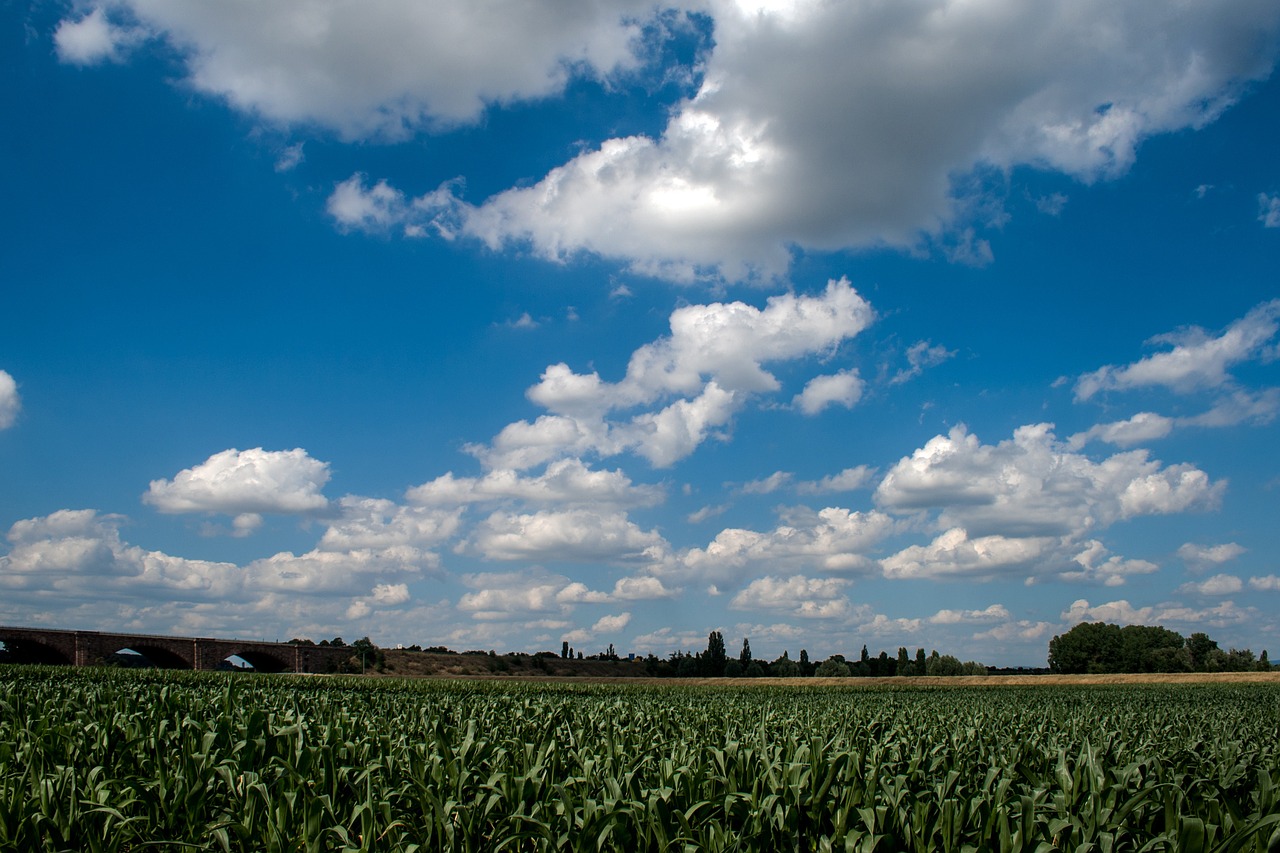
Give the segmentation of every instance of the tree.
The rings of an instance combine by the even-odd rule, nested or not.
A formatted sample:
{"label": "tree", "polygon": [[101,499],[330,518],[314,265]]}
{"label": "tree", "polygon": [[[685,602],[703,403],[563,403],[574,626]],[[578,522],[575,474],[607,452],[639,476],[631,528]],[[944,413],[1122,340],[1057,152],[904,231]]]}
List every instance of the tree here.
{"label": "tree", "polygon": [[785,678],[796,677],[798,674],[798,668],[795,662],[789,659],[788,653],[785,649],[782,656],[770,665],[770,674],[777,677]]}
{"label": "tree", "polygon": [[726,662],[724,672],[725,677],[733,678],[742,677],[744,673],[744,669],[740,662],[736,659],[731,659]]}
{"label": "tree", "polygon": [[1273,668],[1269,661],[1267,649],[1263,649],[1258,660],[1258,669],[1262,671],[1269,671]]}
{"label": "tree", "polygon": [[1121,642],[1119,626],[1098,622],[1094,623],[1081,623],[1062,635],[1057,635],[1050,641],[1048,662],[1051,672],[1068,674],[1116,672]]}
{"label": "tree", "polygon": [[562,641],[561,659],[566,659],[570,657],[570,647],[568,641]]}
{"label": "tree", "polygon": [[1195,671],[1205,671],[1213,652],[1218,650],[1218,644],[1203,632],[1197,632],[1190,635],[1186,641],[1186,648],[1190,661],[1191,668]]}
{"label": "tree", "polygon": [[915,664],[915,673],[919,675],[925,675],[927,668],[927,661],[924,649],[922,648],[918,648],[916,653]]}
{"label": "tree", "polygon": [[810,660],[807,650],[801,649],[800,656],[798,663],[799,675],[803,677],[808,677],[813,675],[815,670],[815,665]]}
{"label": "tree", "polygon": [[724,675],[727,658],[723,637],[719,631],[712,631],[709,635],[707,650],[703,658],[706,674],[711,677],[720,677]]}
{"label": "tree", "polygon": [[744,637],[743,642],[742,649],[738,660],[745,670],[749,669],[753,659],[749,643],[749,638]]}
{"label": "tree", "polygon": [[901,676],[908,676],[913,674],[912,670],[912,666],[906,647],[899,647],[896,662],[896,675]]}
{"label": "tree", "polygon": [[815,672],[815,676],[820,677],[849,677],[851,673],[847,664],[841,659],[836,659],[840,656],[834,656],[820,663]]}

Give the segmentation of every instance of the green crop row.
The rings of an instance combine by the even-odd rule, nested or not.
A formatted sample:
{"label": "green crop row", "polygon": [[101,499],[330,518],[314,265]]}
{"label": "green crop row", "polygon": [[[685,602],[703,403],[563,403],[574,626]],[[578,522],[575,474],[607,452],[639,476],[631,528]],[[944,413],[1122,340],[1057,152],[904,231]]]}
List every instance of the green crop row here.
{"label": "green crop row", "polygon": [[397,681],[0,667],[0,851],[212,850],[235,851],[745,850],[1280,851],[1280,688],[1272,685],[1209,686],[908,688],[619,686]]}

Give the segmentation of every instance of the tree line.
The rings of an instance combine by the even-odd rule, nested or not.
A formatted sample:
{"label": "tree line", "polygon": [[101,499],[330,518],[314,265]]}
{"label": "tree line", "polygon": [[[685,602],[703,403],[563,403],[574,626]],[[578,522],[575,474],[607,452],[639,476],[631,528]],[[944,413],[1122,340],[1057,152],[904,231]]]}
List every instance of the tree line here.
{"label": "tree line", "polygon": [[1129,625],[1122,628],[1115,624],[1096,622],[1079,624],[1064,634],[1053,637],[1049,644],[1048,659],[1050,672],[1068,674],[1095,673],[1100,674],[1141,673],[1270,671],[1272,667],[1265,648],[1257,659],[1250,649],[1221,649],[1216,641],[1203,632],[1194,633],[1185,639],[1180,633],[1158,626]]}
{"label": "tree line", "polygon": [[963,662],[951,655],[940,655],[935,649],[927,656],[923,648],[918,648],[913,657],[906,647],[899,647],[896,657],[883,650],[876,656],[872,656],[864,644],[858,659],[850,660],[840,653],[819,661],[811,660],[807,651],[801,648],[798,659],[792,659],[787,651],[773,661],[755,658],[751,650],[749,638],[744,637],[741,650],[737,657],[728,656],[722,632],[714,631],[709,634],[707,650],[694,653],[677,651],[664,661],[651,654],[644,660],[655,677],[728,677],[732,678],[781,677],[864,677],[986,675],[989,668],[977,662]]}

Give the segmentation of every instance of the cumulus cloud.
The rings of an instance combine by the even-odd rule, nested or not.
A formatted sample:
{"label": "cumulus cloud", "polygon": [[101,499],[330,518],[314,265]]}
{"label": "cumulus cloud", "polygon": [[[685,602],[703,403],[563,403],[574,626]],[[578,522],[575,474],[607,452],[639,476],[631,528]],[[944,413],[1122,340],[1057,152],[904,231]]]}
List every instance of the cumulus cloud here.
{"label": "cumulus cloud", "polygon": [[1222,627],[1249,622],[1257,613],[1251,608],[1239,608],[1233,601],[1227,600],[1211,607],[1198,609],[1170,603],[1135,608],[1128,600],[1118,600],[1093,606],[1086,599],[1078,599],[1060,615],[1063,621],[1069,624],[1099,621],[1118,624],[1158,625],[1177,624]]}
{"label": "cumulus cloud", "polygon": [[788,578],[768,576],[754,580],[731,600],[729,607],[736,610],[759,610],[780,611],[804,618],[820,618],[825,619],[847,616],[850,610],[850,604],[843,592],[850,582],[840,578],[810,578],[799,574]]}
{"label": "cumulus cloud", "polygon": [[17,383],[8,372],[0,369],[0,429],[10,428],[16,420],[21,407],[21,403],[17,388]]}
{"label": "cumulus cloud", "polygon": [[1258,220],[1263,223],[1264,228],[1280,228],[1280,195],[1269,195],[1262,193],[1258,195],[1259,211]]}
{"label": "cumulus cloud", "polygon": [[1153,573],[1159,569],[1158,565],[1147,560],[1135,559],[1127,559],[1111,554],[1098,540],[1091,540],[1084,544],[1083,550],[1073,556],[1072,560],[1080,568],[1064,571],[1059,575],[1062,580],[1100,583],[1106,586],[1122,586],[1130,576]]}
{"label": "cumulus cloud", "polygon": [[512,469],[491,470],[480,478],[460,478],[447,473],[429,482],[407,490],[406,499],[414,504],[447,506],[476,503],[517,501],[526,504],[567,506],[622,507],[651,506],[662,502],[664,495],[662,487],[634,484],[621,470],[595,471],[576,457],[552,461],[539,476],[524,476]]}
{"label": "cumulus cloud", "polygon": [[306,514],[324,510],[329,502],[320,492],[329,479],[328,463],[313,459],[301,448],[285,451],[270,451],[255,448],[244,451],[231,449],[214,454],[201,464],[181,471],[171,480],[153,480],[142,500],[164,513],[183,513],[198,512],[238,515],[250,513]]}
{"label": "cumulus cloud", "polygon": [[147,37],[147,31],[140,27],[124,26],[110,20],[104,7],[96,6],[78,19],[68,18],[60,21],[54,33],[54,43],[59,60],[69,64],[85,66],[107,61],[120,61],[129,49]]}
{"label": "cumulus cloud", "polygon": [[940,345],[934,345],[927,341],[919,341],[907,349],[908,367],[898,371],[890,381],[890,384],[900,384],[910,380],[922,374],[924,370],[942,363],[954,357],[956,353]]}
{"label": "cumulus cloud", "polygon": [[1205,596],[1218,596],[1239,593],[1244,587],[1243,581],[1238,577],[1226,574],[1217,574],[1202,581],[1183,584],[1177,589],[1177,593]]}
{"label": "cumulus cloud", "polygon": [[[811,296],[790,293],[769,297],[763,310],[741,302],[688,305],[670,314],[670,334],[637,349],[631,356],[624,379],[612,384],[596,373],[579,374],[563,363],[549,366],[526,396],[550,414],[508,425],[488,444],[468,447],[488,468],[526,469],[566,455],[637,453],[658,467],[668,466],[692,453],[703,442],[726,426],[751,395],[776,392],[782,385],[763,365],[828,353],[866,328],[873,320],[872,308],[845,279],[829,282],[823,293]],[[642,410],[626,419],[626,411]]]}
{"label": "cumulus cloud", "polygon": [[723,529],[706,547],[689,549],[668,563],[663,570],[680,573],[690,572],[703,579],[721,582],[733,582],[753,567],[786,565],[798,568],[807,567],[837,572],[870,569],[873,564],[866,554],[892,532],[894,524],[890,517],[878,511],[866,513],[835,507],[829,507],[815,512],[802,508],[791,510],[785,519],[785,523],[767,532],[736,528]]}
{"label": "cumulus cloud", "polygon": [[1143,515],[1176,513],[1192,509],[1215,507],[1226,484],[1211,482],[1206,473],[1188,464],[1165,466],[1142,449],[1119,453],[1096,462],[1058,442],[1049,423],[1018,427],[1012,439],[986,446],[960,425],[945,436],[936,436],[909,457],[902,458],[884,477],[874,495],[880,507],[897,511],[938,510],[941,525],[962,528],[971,536],[1059,536],[1105,527],[1119,520]]}
{"label": "cumulus cloud", "polygon": [[1254,590],[1261,591],[1280,591],[1280,576],[1272,575],[1266,576],[1255,576],[1250,578],[1249,583],[1249,587]]}
{"label": "cumulus cloud", "polygon": [[221,602],[231,607],[248,603],[263,594],[279,590],[307,594],[331,591],[353,591],[354,576],[419,571],[421,556],[405,548],[385,551],[313,552],[298,557],[287,552],[240,567],[230,563],[186,559],[130,545],[121,538],[119,528],[126,520],[119,516],[100,514],[93,510],[62,510],[45,517],[18,521],[9,529],[10,552],[0,559],[0,583],[12,589],[57,590],[71,598],[80,595],[132,597],[167,597],[175,600]]}
{"label": "cumulus cloud", "polygon": [[944,609],[939,611],[928,619],[929,623],[947,625],[1007,620],[1011,618],[1011,615],[1005,606],[1000,604],[993,604],[982,610],[958,610]]}
{"label": "cumulus cloud", "polygon": [[403,222],[407,206],[403,193],[391,187],[383,180],[370,187],[366,186],[366,176],[358,173],[337,184],[326,202],[327,211],[343,230],[360,230],[369,232],[386,230]]}
{"label": "cumulus cloud", "polygon": [[927,544],[909,546],[881,561],[881,566],[885,576],[894,579],[960,577],[983,579],[1026,572],[1055,552],[1059,541],[1053,537],[1011,537],[992,535],[971,538],[963,528],[951,528]]}
{"label": "cumulus cloud", "polygon": [[1093,182],[1127,171],[1142,141],[1152,135],[1207,124],[1231,104],[1246,83],[1270,73],[1280,12],[1264,0],[1221,0],[1187,9],[1162,5],[1120,6],[1100,0],[990,5],[947,2],[939,6],[863,3],[752,5],[713,0],[714,36],[697,93],[675,107],[661,135],[612,138],[579,154],[531,185],[505,190],[475,205],[453,200],[460,231],[497,248],[519,243],[545,258],[564,259],[582,251],[628,262],[633,270],[676,280],[769,278],[785,274],[793,246],[820,250],[887,245],[912,248],[931,241],[957,263],[988,263],[991,247],[967,217],[984,206],[964,197],[969,176],[978,171],[1032,165]]}
{"label": "cumulus cloud", "polygon": [[1207,388],[1228,390],[1233,383],[1226,369],[1239,363],[1268,356],[1270,344],[1280,329],[1280,299],[1258,305],[1215,337],[1199,327],[1190,327],[1155,337],[1149,343],[1170,345],[1170,350],[1157,353],[1125,366],[1108,365],[1080,377],[1075,384],[1076,400],[1086,400],[1103,391],[1159,386],[1181,393]]}
{"label": "cumulus cloud", "polygon": [[767,477],[745,483],[740,488],[741,494],[756,495],[770,494],[789,485],[794,476],[788,472],[777,471]]}
{"label": "cumulus cloud", "polygon": [[[563,576],[536,569],[529,571],[475,573],[462,576],[461,582],[474,591],[463,594],[457,605],[458,609],[471,614],[474,619],[486,621],[521,619],[538,614],[570,615],[577,605],[641,601],[671,597],[673,593],[654,577],[623,578],[616,582],[612,593],[592,590],[582,583],[571,581]],[[618,630],[628,624],[630,613],[604,618]]]}
{"label": "cumulus cloud", "polygon": [[1000,642],[1028,642],[1042,639],[1050,634],[1054,628],[1054,624],[1049,622],[1028,620],[1017,620],[1008,622],[974,634],[972,639],[979,640],[992,640]]}
{"label": "cumulus cloud", "polygon": [[937,436],[891,469],[876,489],[875,499],[884,510],[923,514],[945,530],[928,544],[911,545],[880,561],[887,578],[950,577],[982,579],[1020,575],[1029,582],[1046,577],[1119,586],[1130,576],[1158,570],[1154,563],[1111,555],[1092,535],[1123,519],[1216,507],[1226,484],[1211,482],[1207,474],[1187,464],[1165,466],[1142,450],[1122,452],[1096,462],[1056,439],[1049,424],[1037,424],[1016,429],[1013,438],[995,445],[984,445],[961,425],[945,436]]}
{"label": "cumulus cloud", "polygon": [[494,560],[556,560],[624,562],[660,559],[667,549],[666,542],[656,530],[645,531],[620,512],[601,512],[585,509],[528,513],[495,512],[475,527],[464,545],[466,550]]}
{"label": "cumulus cloud", "polygon": [[1237,543],[1232,542],[1208,546],[1203,546],[1192,543],[1186,543],[1179,547],[1177,554],[1192,570],[1202,570],[1208,567],[1220,565],[1235,559],[1247,552],[1247,549]]}
{"label": "cumulus cloud", "polygon": [[852,491],[865,487],[870,484],[876,473],[875,469],[863,465],[854,467],[845,469],[837,474],[824,477],[816,481],[805,481],[796,484],[796,491],[802,494],[821,494]]}
{"label": "cumulus cloud", "polygon": [[378,550],[405,546],[430,548],[442,544],[454,535],[460,527],[461,508],[445,508],[400,506],[389,500],[347,496],[338,501],[339,517],[326,528],[318,547],[325,551],[354,551],[367,549]]}
{"label": "cumulus cloud", "polygon": [[[348,138],[375,136],[398,138],[415,130],[475,121],[487,106],[558,95],[573,76],[607,78],[636,68],[645,60],[644,23],[653,17],[649,0],[610,2],[576,0],[544,9],[509,0],[483,0],[458,6],[418,3],[407,0],[372,5],[333,3],[269,3],[235,7],[169,0],[114,0],[104,6],[130,14],[176,51],[184,65],[187,85],[273,123],[327,126]],[[92,62],[111,53],[118,42],[99,7],[83,20],[65,20],[59,27],[58,49]]]}
{"label": "cumulus cloud", "polygon": [[1069,448],[1079,450],[1092,440],[1098,440],[1121,447],[1128,447],[1165,437],[1173,430],[1175,420],[1150,412],[1141,412],[1125,420],[1095,425],[1088,430],[1070,436],[1067,443]]}
{"label": "cumulus cloud", "polygon": [[794,398],[793,404],[807,415],[814,415],[833,405],[838,405],[850,410],[862,396],[864,383],[855,368],[834,374],[815,377],[808,382],[801,393]]}

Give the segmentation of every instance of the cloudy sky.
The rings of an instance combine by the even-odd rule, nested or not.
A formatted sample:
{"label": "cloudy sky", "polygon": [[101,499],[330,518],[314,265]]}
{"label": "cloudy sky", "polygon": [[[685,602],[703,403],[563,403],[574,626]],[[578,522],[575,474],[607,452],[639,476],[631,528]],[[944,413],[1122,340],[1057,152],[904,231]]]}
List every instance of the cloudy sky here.
{"label": "cloudy sky", "polygon": [[736,0],[417,3],[18,0],[1,5],[0,219],[0,624],[270,638],[337,636],[468,649],[654,652],[704,648],[711,629],[765,657],[923,647],[995,664],[1042,665],[1050,637],[1086,619],[1205,631],[1225,645],[1280,651],[1280,432],[1280,80],[1280,6],[1272,0],[1124,3],[1101,0]]}

